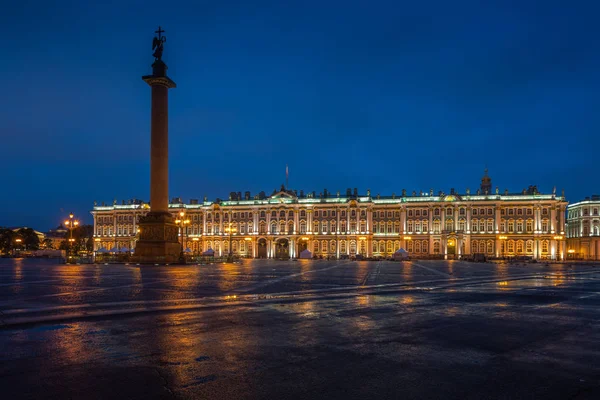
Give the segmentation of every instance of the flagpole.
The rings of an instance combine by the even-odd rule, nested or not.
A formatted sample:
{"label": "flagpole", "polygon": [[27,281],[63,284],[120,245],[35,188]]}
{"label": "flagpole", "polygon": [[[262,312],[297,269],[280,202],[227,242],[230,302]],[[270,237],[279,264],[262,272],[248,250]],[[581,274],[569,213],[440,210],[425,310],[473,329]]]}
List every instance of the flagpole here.
{"label": "flagpole", "polygon": [[289,171],[287,163],[286,165],[286,190],[290,189],[289,188]]}

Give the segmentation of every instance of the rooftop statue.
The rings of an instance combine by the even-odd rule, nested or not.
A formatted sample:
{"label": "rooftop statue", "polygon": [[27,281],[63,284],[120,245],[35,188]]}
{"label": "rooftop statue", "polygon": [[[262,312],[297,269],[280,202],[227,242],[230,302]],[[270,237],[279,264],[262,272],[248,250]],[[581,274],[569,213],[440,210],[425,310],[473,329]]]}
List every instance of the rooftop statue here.
{"label": "rooftop statue", "polygon": [[160,25],[157,31],[154,32],[158,34],[158,36],[153,38],[153,40],[152,49],[154,50],[153,57],[154,55],[156,61],[161,61],[162,59],[163,48],[164,44],[166,41],[166,37],[161,34],[165,32],[165,31],[161,29]]}

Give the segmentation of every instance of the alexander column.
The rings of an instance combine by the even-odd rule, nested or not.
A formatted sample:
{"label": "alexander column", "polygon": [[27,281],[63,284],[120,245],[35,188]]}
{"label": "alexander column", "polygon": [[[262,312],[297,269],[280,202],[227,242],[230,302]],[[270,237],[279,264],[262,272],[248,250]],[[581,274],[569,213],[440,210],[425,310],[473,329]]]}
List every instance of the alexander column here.
{"label": "alexander column", "polygon": [[168,90],[177,86],[166,74],[167,66],[162,60],[163,47],[167,38],[161,34],[165,32],[159,27],[157,35],[153,40],[153,47],[155,60],[152,66],[152,75],[143,76],[142,78],[151,88],[151,148],[150,171],[150,212],[144,217],[140,219],[140,237],[135,250],[135,260],[139,262],[168,263],[176,262],[179,258],[181,246],[178,242],[178,228],[168,208],[169,203],[168,180]]}

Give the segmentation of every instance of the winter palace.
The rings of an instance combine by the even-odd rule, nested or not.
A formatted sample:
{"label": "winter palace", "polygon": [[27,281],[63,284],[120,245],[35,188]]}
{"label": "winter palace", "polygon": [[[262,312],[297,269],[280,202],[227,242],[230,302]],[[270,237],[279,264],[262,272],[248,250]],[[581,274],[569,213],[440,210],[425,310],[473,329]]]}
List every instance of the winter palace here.
{"label": "winter palace", "polygon": [[[523,255],[539,259],[564,259],[566,254],[565,233],[565,212],[568,205],[563,194],[541,194],[534,185],[518,193],[492,191],[491,179],[486,171],[479,189],[472,193],[468,189],[461,195],[452,188],[449,193],[407,193],[403,189],[400,195],[382,196],[349,189],[343,194],[324,191],[320,193],[289,190],[283,186],[269,196],[262,192],[254,196],[247,192],[232,192],[227,200],[201,201],[193,199],[186,205],[179,199],[174,199],[169,206],[180,227],[180,239],[186,252],[197,255],[212,248],[216,255],[228,255],[230,246],[233,254],[244,257],[269,258],[294,258],[305,248],[318,256],[341,258],[359,254],[365,257],[387,257],[400,248],[404,248],[414,257],[458,258],[462,255],[481,253],[494,257]],[[95,251],[134,251],[139,232],[136,221],[149,210],[149,205],[139,200],[130,200],[121,204],[95,205],[93,209]]]}

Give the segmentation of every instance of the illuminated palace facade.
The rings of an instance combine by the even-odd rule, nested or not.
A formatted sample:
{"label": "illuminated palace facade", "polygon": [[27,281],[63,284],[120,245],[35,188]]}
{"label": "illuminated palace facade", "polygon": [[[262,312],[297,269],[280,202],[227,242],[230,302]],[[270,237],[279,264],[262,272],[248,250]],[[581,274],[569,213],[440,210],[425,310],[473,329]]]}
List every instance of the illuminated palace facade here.
{"label": "illuminated palace facade", "polygon": [[[283,188],[267,197],[264,192],[251,198],[250,193],[231,193],[228,200],[202,201],[192,200],[187,205],[176,199],[169,205],[174,217],[180,221],[180,237],[188,253],[197,254],[212,249],[216,256],[232,253],[241,257],[272,258],[298,257],[300,252],[307,248],[315,255],[340,257],[360,254],[366,257],[390,256],[400,248],[404,248],[414,257],[458,258],[462,255],[481,253],[495,257],[526,255],[539,259],[563,259],[565,255],[565,211],[567,204],[563,195],[541,194],[532,186],[518,194],[491,192],[491,180],[486,173],[479,189],[474,193],[457,194],[453,189],[448,194],[418,193],[384,196],[359,195],[356,189],[348,189],[345,194],[324,192],[318,195],[314,192],[305,194]],[[95,250],[134,249],[138,234],[137,220],[150,210],[147,204],[135,200],[128,203],[96,206],[93,210]]]}
{"label": "illuminated palace facade", "polygon": [[586,198],[582,201],[569,205],[567,209],[567,249],[569,258],[600,260],[600,195],[595,195]]}

